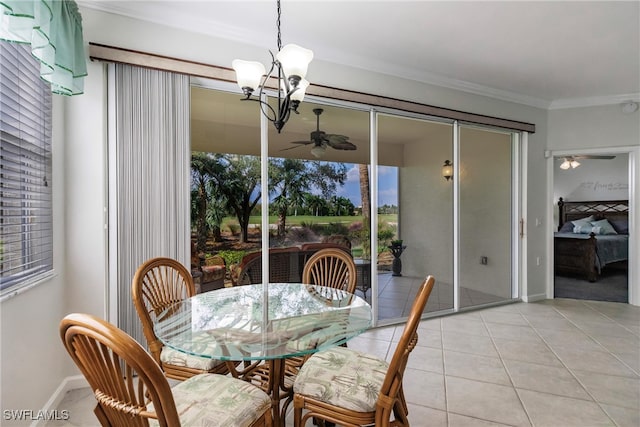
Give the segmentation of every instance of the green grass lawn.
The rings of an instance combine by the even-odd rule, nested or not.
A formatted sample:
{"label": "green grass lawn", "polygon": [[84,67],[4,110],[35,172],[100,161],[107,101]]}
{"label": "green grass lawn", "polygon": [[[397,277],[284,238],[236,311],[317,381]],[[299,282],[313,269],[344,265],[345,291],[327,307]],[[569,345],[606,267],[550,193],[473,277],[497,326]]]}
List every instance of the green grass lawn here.
{"label": "green grass lawn", "polygon": [[[347,225],[356,222],[362,222],[362,216],[322,216],[300,215],[298,216],[287,216],[286,221],[289,226],[301,225],[302,223],[309,224],[322,224],[339,223]],[[397,215],[394,214],[378,215],[380,222],[392,222],[397,223]],[[223,227],[228,224],[237,224],[237,219],[234,217],[226,217],[223,221]],[[250,216],[250,224],[257,225],[261,224],[261,216]],[[269,216],[269,224],[276,224],[278,220],[277,216]]]}

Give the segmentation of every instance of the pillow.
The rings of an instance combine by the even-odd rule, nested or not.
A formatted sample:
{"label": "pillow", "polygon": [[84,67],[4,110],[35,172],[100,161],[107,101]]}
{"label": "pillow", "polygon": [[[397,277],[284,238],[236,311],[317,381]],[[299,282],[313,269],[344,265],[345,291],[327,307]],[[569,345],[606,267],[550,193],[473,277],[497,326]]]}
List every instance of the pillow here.
{"label": "pillow", "polygon": [[609,220],[615,231],[619,234],[629,234],[628,225],[628,219],[612,219],[614,220]]}
{"label": "pillow", "polygon": [[572,233],[573,231],[574,225],[572,222],[568,221],[569,222],[565,222],[559,230],[559,232],[566,233]]}
{"label": "pillow", "polygon": [[592,226],[592,222],[584,219],[579,219],[581,220],[575,220],[570,222],[574,225],[573,229],[573,233],[580,234],[587,234],[591,233],[593,225]]}
{"label": "pillow", "polygon": [[596,233],[595,229],[593,233],[606,235],[609,234],[618,234],[611,224],[609,222],[606,218],[601,220],[591,222],[593,228],[598,230]]}

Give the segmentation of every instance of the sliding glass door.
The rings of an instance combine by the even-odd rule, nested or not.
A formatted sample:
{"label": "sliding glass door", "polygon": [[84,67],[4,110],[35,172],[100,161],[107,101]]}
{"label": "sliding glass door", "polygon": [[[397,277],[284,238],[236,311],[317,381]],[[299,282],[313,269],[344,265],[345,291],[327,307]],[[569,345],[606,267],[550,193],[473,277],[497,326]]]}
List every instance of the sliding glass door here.
{"label": "sliding glass door", "polygon": [[[300,281],[307,248],[327,243],[348,246],[358,268],[357,293],[372,304],[378,325],[396,323],[406,318],[420,283],[430,274],[437,280],[425,312],[444,313],[486,304],[505,302],[517,296],[518,235],[518,144],[516,134],[396,111],[376,111],[365,106],[309,98],[279,134],[266,120],[262,131],[258,105],[239,102],[237,94],[196,86],[192,87],[192,261],[196,270],[204,270],[211,255],[222,257],[227,268],[223,282],[210,285],[203,274],[203,289],[241,284],[240,276],[251,262],[261,270],[263,249],[269,249],[269,278],[271,282]],[[313,135],[320,131],[338,140],[347,139],[352,146],[315,143]],[[262,282],[262,271],[250,281]]]}
{"label": "sliding glass door", "polygon": [[437,279],[425,311],[432,312],[454,309],[454,296],[453,183],[441,175],[444,161],[453,157],[453,127],[451,123],[387,114],[377,114],[377,121],[377,251],[378,321],[385,323],[406,318],[418,289],[427,275],[432,275]]}
{"label": "sliding glass door", "polygon": [[465,308],[509,300],[514,296],[512,283],[513,271],[514,236],[517,222],[514,218],[514,186],[517,181],[513,174],[513,152],[512,134],[479,128],[460,126],[459,131],[459,159],[457,168],[459,188],[459,308]]}

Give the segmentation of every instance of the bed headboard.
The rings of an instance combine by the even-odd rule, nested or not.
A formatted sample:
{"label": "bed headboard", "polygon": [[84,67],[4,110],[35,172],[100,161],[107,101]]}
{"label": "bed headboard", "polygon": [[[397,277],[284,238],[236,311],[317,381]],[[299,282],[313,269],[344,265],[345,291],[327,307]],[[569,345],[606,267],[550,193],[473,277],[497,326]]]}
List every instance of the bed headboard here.
{"label": "bed headboard", "polygon": [[628,219],[629,209],[628,200],[598,201],[588,201],[574,202],[564,201],[562,197],[558,201],[559,213],[559,218],[558,231],[565,222],[580,219],[592,215],[599,219],[617,220],[622,219]]}

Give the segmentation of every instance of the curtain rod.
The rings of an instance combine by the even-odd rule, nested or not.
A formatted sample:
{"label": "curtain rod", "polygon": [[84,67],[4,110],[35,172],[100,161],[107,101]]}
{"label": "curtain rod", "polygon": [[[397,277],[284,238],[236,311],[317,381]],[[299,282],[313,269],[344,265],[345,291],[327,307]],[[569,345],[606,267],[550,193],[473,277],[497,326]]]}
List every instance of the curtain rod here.
{"label": "curtain rod", "polygon": [[[354,102],[372,106],[383,107],[465,122],[497,127],[511,130],[535,133],[535,125],[528,123],[439,107],[387,97],[313,84],[307,90],[306,94],[326,98]],[[90,59],[96,61],[115,62],[167,71],[228,82],[236,82],[235,71],[230,68],[148,53],[124,48],[105,45],[89,42],[89,53]],[[271,88],[277,88],[276,84],[271,83]]]}

